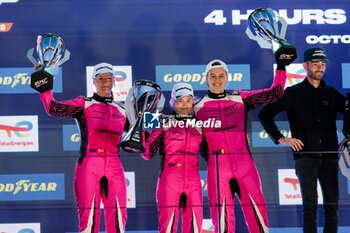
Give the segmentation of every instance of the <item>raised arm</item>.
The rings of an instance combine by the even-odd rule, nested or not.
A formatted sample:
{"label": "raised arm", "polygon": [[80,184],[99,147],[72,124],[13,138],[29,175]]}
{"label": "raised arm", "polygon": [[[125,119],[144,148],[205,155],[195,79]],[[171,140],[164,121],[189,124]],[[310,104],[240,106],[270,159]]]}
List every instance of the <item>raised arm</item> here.
{"label": "raised arm", "polygon": [[287,76],[286,71],[282,69],[278,70],[278,68],[275,73],[274,79],[272,84],[270,88],[262,89],[258,90],[240,91],[239,92],[247,109],[248,110],[253,109],[260,106],[264,104],[267,104],[276,101],[282,97],[286,80]]}
{"label": "raised arm", "polygon": [[45,109],[48,115],[52,116],[67,117],[71,117],[75,118],[84,110],[85,102],[85,98],[82,96],[77,97],[76,99],[61,101],[57,101],[54,99],[52,90],[51,90],[41,93],[40,92],[40,97],[43,103]]}

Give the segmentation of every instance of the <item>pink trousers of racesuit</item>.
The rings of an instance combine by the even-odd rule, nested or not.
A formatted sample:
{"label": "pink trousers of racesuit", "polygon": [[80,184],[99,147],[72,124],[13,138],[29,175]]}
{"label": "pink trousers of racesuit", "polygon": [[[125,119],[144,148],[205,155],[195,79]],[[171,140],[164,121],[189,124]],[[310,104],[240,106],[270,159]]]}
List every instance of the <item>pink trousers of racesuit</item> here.
{"label": "pink trousers of racesuit", "polygon": [[[234,202],[234,197],[238,198],[242,208],[247,226],[250,233],[260,233],[267,229],[268,222],[267,213],[267,209],[264,197],[262,191],[261,182],[255,165],[250,155],[248,154],[219,154],[219,172],[220,202],[221,232],[234,233],[235,229]],[[208,194],[210,206],[210,211],[215,230],[216,233],[218,232],[218,209],[217,204],[216,167],[215,155],[210,155],[208,163],[208,173],[207,178]]]}
{"label": "pink trousers of racesuit", "polygon": [[[82,163],[77,163],[76,167],[74,180],[75,196],[78,208],[79,216],[79,232],[84,233],[98,233],[100,225],[100,207],[101,199],[104,206],[106,233],[117,233],[124,232],[127,218],[127,212],[126,207],[127,201],[126,184],[124,171],[120,162],[116,162],[111,165],[108,171],[99,171],[99,169],[90,169],[91,166],[86,166],[86,163],[93,163],[96,158],[85,157]],[[108,185],[108,194],[107,196],[106,189]],[[98,167],[97,163],[94,164]]]}
{"label": "pink trousers of racesuit", "polygon": [[202,189],[197,166],[184,168],[179,162],[178,164],[164,164],[164,168],[158,180],[156,196],[158,205],[159,223],[159,233],[176,233],[177,231],[178,221],[180,213],[182,213],[182,233],[200,233],[202,224],[203,213],[202,202]]}

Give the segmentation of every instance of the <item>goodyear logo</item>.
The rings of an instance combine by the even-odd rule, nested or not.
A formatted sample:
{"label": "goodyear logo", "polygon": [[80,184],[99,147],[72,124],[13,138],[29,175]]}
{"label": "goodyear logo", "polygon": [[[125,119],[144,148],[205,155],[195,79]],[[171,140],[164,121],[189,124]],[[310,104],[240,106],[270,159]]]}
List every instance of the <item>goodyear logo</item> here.
{"label": "goodyear logo", "polygon": [[80,142],[81,140],[79,130],[77,125],[73,124],[65,124],[67,125],[63,125],[63,150],[66,151],[79,151],[80,147]]}
{"label": "goodyear logo", "polygon": [[[30,87],[30,75],[34,72],[33,68],[0,68],[0,93],[5,94],[5,93],[9,94],[26,93],[38,93]],[[55,74],[55,82],[53,91],[57,93],[62,93],[62,68],[59,68],[57,74]]]}
{"label": "goodyear logo", "polygon": [[350,88],[350,63],[342,63],[342,87],[345,88]]}
{"label": "goodyear logo", "polygon": [[[252,121],[252,146],[255,147],[274,147],[276,146],[266,131],[265,131],[260,122],[256,121]],[[288,121],[277,121],[275,122],[280,131],[285,137],[290,138],[291,138],[291,132],[290,130]],[[277,146],[282,147],[286,147],[287,145],[278,144]]]}
{"label": "goodyear logo", "polygon": [[[156,80],[158,84],[163,88],[161,90],[170,91],[175,83],[182,82],[190,83],[193,86],[194,90],[208,90],[206,79],[204,73],[205,69],[205,65],[156,65]],[[250,80],[250,66],[247,64],[239,65],[228,65],[229,74],[228,75],[228,79],[227,90],[242,89],[251,89]]]}
{"label": "goodyear logo", "polygon": [[[280,144],[276,145],[275,144],[270,137],[266,131],[265,131],[260,122],[256,121],[252,121],[252,146],[255,147],[273,147],[277,146],[282,147],[288,147],[288,145],[284,145]],[[291,132],[288,121],[275,121],[276,124],[278,128],[284,137],[288,138],[292,138]],[[337,129],[338,141],[340,142],[341,141],[343,137],[342,130],[342,121],[336,121]]]}
{"label": "goodyear logo", "polygon": [[64,174],[18,174],[16,175],[0,175],[0,201],[8,201],[31,200],[64,200],[65,196],[64,178]]}

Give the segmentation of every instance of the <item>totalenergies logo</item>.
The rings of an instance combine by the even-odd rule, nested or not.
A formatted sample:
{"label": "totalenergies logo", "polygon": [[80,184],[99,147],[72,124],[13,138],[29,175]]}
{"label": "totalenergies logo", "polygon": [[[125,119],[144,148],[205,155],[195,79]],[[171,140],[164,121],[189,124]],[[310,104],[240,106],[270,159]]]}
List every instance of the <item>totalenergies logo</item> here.
{"label": "totalenergies logo", "polygon": [[[285,90],[288,87],[292,86],[301,82],[305,79],[306,75],[306,72],[304,68],[303,67],[303,63],[292,63],[294,64],[290,64],[287,68],[286,66],[287,76],[287,78],[285,86]],[[274,64],[274,70],[276,70],[277,66],[278,65]]]}
{"label": "totalenergies logo", "polygon": [[[301,205],[302,203],[302,197],[300,185],[299,181],[296,175],[296,173],[294,169],[278,169],[278,175],[279,197],[279,201],[280,205]],[[318,201],[319,205],[323,202],[323,198],[320,185],[318,181],[317,185]]]}
{"label": "totalenergies logo", "polygon": [[305,76],[304,74],[292,73],[287,73],[287,83],[292,85],[290,85],[290,86],[298,83],[303,80],[304,80]]}
{"label": "totalenergies logo", "polygon": [[33,127],[33,124],[29,121],[20,121],[13,126],[9,125],[1,125],[0,123],[0,131],[3,130],[4,130],[9,138],[13,138],[12,137],[13,134],[20,138],[22,138],[29,137],[29,133],[25,133],[25,132],[29,132]]}
{"label": "totalenergies logo", "polygon": [[4,192],[8,193],[12,193],[12,195],[16,195],[20,192],[55,192],[57,187],[57,183],[53,182],[40,182],[42,183],[33,182],[32,183],[30,179],[22,179],[14,183],[0,183],[0,193]]}
{"label": "totalenergies logo", "polygon": [[287,78],[285,88],[292,86],[301,82],[305,79],[306,75],[306,72],[304,68],[302,63],[297,63],[293,64],[290,64],[287,68]]}
{"label": "totalenergies logo", "polygon": [[284,182],[291,185],[291,186],[294,191],[298,191],[298,187],[299,181],[297,178],[287,177],[286,176],[283,180]]}
{"label": "totalenergies logo", "polygon": [[[293,191],[300,192],[299,187],[299,180],[297,178],[291,177],[285,177],[284,179],[283,177],[283,182],[287,184],[291,185],[291,186],[293,190]],[[292,198],[301,198],[301,193],[296,193],[298,194],[285,194],[285,198],[289,199]]]}
{"label": "totalenergies logo", "polygon": [[121,82],[127,79],[127,74],[125,72],[121,71],[116,71],[114,77],[115,75],[115,81],[117,82]]}
{"label": "totalenergies logo", "polygon": [[127,80],[128,76],[126,72],[127,70],[125,72],[122,70],[119,70],[115,71],[115,86],[113,92],[114,96],[119,98],[127,96],[129,90],[127,84],[124,82]]}

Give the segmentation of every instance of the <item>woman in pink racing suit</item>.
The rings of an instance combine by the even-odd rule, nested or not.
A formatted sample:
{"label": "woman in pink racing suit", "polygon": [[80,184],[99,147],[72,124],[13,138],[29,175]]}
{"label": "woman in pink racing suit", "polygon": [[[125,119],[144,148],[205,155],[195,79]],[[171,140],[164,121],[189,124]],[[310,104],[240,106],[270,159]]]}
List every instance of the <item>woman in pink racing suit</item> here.
{"label": "woman in pink racing suit", "polygon": [[102,199],[104,206],[106,233],[116,233],[124,232],[127,219],[126,204],[127,204],[126,183],[124,172],[118,150],[121,137],[123,133],[126,122],[126,116],[123,106],[113,100],[112,89],[114,82],[114,76],[113,65],[106,63],[100,63],[94,67],[93,82],[96,87],[96,92],[93,96],[88,98],[81,96],[71,100],[61,101],[55,101],[52,90],[42,92],[40,96],[46,111],[50,116],[69,117],[75,118],[80,129],[81,137],[80,157],[77,161],[74,180],[75,195],[79,214],[79,232],[84,233],[98,233],[100,224],[100,204]]}
{"label": "woman in pink racing suit", "polygon": [[155,155],[158,149],[162,156],[161,171],[158,180],[156,195],[159,218],[159,233],[176,233],[177,229],[180,212],[182,213],[182,233],[197,233],[201,232],[203,211],[202,206],[202,190],[198,168],[198,155],[202,138],[201,129],[191,125],[186,125],[186,123],[196,119],[193,118],[193,90],[191,85],[186,83],[176,83],[172,90],[172,97],[170,103],[175,111],[172,116],[164,120],[163,125],[158,129],[154,129],[149,135],[146,140],[146,151],[141,155],[144,159],[149,160]]}
{"label": "woman in pink racing suit", "polygon": [[[221,128],[203,128],[203,133],[208,145],[208,164],[207,183],[211,217],[215,228],[215,232],[218,232],[219,224],[222,232],[234,233],[235,229],[234,206],[234,197],[237,197],[241,204],[249,232],[253,233],[268,232],[268,223],[266,203],[262,191],[261,184],[258,172],[249,151],[246,135],[246,116],[248,111],[264,104],[277,100],[282,96],[286,79],[285,65],[278,65],[273,83],[271,87],[267,89],[248,91],[236,91],[229,93],[225,91],[225,87],[228,81],[228,70],[226,64],[220,60],[213,60],[207,65],[205,74],[209,88],[209,93],[205,96],[195,105],[194,109],[197,119],[204,121],[210,118],[221,121]],[[216,166],[216,158],[215,153],[218,153],[219,181],[220,207],[220,223],[218,223],[218,208]]]}

